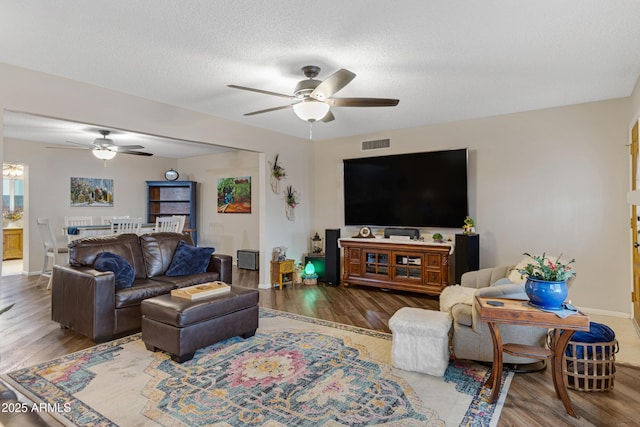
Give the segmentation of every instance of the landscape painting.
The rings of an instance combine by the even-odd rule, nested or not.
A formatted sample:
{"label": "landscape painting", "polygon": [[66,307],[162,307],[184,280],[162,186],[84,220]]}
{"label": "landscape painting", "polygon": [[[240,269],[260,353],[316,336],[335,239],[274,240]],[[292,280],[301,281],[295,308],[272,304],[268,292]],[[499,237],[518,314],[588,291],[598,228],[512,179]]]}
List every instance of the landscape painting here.
{"label": "landscape painting", "polygon": [[70,190],[71,207],[78,207],[87,206],[96,207],[113,207],[113,179],[95,178],[85,178],[71,177]]}
{"label": "landscape painting", "polygon": [[244,177],[226,178],[219,178],[217,182],[217,213],[251,213],[251,177],[245,175]]}

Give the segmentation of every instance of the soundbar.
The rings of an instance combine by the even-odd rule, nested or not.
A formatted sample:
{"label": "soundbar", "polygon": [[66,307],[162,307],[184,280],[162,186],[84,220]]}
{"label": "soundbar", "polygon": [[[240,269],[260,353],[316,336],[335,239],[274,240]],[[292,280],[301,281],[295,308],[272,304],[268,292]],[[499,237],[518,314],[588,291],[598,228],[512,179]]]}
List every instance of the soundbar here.
{"label": "soundbar", "polygon": [[384,238],[388,238],[392,236],[407,236],[411,239],[419,239],[420,235],[419,229],[411,228],[385,228],[384,233]]}

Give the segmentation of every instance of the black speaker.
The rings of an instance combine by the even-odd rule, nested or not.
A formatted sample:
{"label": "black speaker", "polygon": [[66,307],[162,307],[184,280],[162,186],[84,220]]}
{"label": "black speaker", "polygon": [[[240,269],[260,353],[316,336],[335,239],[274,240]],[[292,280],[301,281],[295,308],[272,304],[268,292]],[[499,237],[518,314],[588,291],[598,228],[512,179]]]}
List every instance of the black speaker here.
{"label": "black speaker", "polygon": [[340,249],[338,245],[338,240],[340,237],[340,229],[325,229],[325,265],[326,269],[325,276],[325,283],[330,286],[339,286],[340,280]]}
{"label": "black speaker", "polygon": [[461,275],[469,271],[474,271],[479,269],[479,235],[477,234],[468,235],[464,234],[455,234],[455,284],[460,284]]}

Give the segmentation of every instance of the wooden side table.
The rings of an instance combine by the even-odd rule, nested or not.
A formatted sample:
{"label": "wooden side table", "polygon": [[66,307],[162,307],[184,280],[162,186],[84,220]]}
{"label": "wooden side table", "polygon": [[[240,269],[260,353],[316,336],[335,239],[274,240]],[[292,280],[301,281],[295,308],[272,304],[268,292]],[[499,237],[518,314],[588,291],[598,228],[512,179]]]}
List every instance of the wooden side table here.
{"label": "wooden side table", "polygon": [[289,259],[282,261],[271,261],[271,283],[280,285],[279,286],[280,291],[284,284],[293,284],[294,260]]}
{"label": "wooden side table", "polygon": [[[487,322],[492,335],[493,345],[493,361],[491,374],[484,386],[493,389],[488,402],[495,403],[499,395],[501,384],[503,364],[503,351],[515,356],[525,357],[543,360],[551,358],[553,384],[558,398],[562,401],[568,414],[578,419],[578,416],[570,402],[563,373],[563,358],[567,345],[575,331],[589,331],[589,317],[581,313],[569,316],[563,319],[559,317],[554,313],[540,310],[527,304],[527,301],[482,297],[476,296],[475,300],[478,305],[481,320]],[[496,324],[510,324],[553,329],[554,331],[551,350],[545,348],[513,343],[503,344],[499,329]],[[488,305],[488,301],[497,301],[503,303],[503,306]]]}

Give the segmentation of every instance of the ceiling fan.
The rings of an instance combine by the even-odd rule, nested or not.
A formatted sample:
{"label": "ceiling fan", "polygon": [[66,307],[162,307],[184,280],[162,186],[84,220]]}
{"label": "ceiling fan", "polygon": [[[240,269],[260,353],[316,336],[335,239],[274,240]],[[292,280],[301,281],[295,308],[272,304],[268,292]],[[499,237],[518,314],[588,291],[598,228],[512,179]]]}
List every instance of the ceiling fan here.
{"label": "ceiling fan", "polygon": [[86,149],[91,150],[94,156],[102,160],[109,160],[114,158],[117,153],[130,154],[144,156],[152,156],[152,153],[137,151],[136,150],[144,149],[144,147],[140,145],[116,145],[113,140],[106,137],[110,135],[111,131],[107,130],[97,130],[103,137],[94,139],[94,140],[91,146],[67,140],[66,142],[77,145],[79,147],[61,147],[63,146],[48,147],[46,148],[67,149]]}
{"label": "ceiling fan", "polygon": [[375,98],[337,98],[332,96],[353,80],[357,74],[345,69],[339,70],[322,81],[314,79],[320,72],[320,67],[310,65],[302,67],[302,71],[308,80],[299,81],[292,95],[288,95],[259,89],[235,85],[227,85],[231,88],[266,94],[290,99],[293,103],[243,114],[248,116],[285,109],[292,108],[299,118],[312,123],[319,120],[325,122],[329,122],[335,119],[330,107],[384,107],[395,106],[399,103],[399,99]]}

